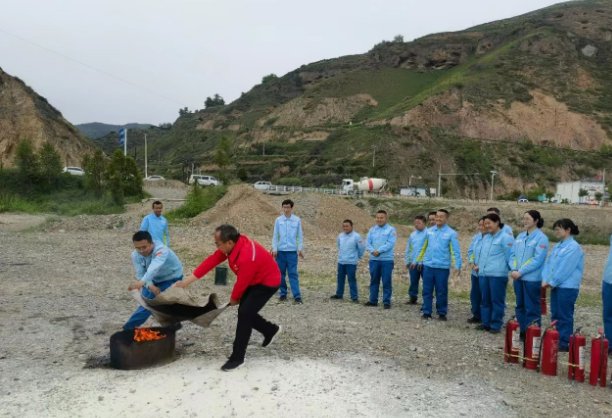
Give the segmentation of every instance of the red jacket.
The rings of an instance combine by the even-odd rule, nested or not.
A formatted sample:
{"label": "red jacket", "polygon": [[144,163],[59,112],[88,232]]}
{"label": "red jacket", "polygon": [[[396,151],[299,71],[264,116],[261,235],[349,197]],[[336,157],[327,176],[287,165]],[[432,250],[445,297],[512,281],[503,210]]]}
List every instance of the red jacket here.
{"label": "red jacket", "polygon": [[260,284],[271,287],[280,287],[280,271],[276,262],[270,254],[263,246],[243,235],[241,235],[231,253],[227,256],[219,250],[207,258],[194,270],[193,274],[199,279],[205,275],[218,265],[227,260],[230,268],[237,276],[237,280],[230,297],[235,300],[240,300],[247,287]]}

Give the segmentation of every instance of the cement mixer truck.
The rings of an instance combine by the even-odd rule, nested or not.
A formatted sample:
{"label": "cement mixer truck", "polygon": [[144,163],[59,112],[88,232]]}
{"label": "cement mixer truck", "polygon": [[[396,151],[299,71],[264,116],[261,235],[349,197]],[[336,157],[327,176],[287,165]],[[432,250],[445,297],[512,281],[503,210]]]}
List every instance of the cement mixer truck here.
{"label": "cement mixer truck", "polygon": [[361,177],[359,182],[355,182],[351,179],[343,179],[342,187],[342,191],[347,193],[353,191],[368,192],[377,193],[385,190],[389,182],[385,179],[375,178]]}

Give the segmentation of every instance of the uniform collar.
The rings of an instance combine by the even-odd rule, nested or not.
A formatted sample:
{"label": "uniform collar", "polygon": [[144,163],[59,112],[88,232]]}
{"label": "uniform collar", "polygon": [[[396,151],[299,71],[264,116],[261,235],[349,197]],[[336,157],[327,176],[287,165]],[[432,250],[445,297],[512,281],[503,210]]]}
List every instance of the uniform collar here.
{"label": "uniform collar", "polygon": [[381,229],[385,229],[387,228],[389,224],[387,222],[385,225],[381,227],[378,225],[375,226],[375,228]]}
{"label": "uniform collar", "polygon": [[560,247],[564,247],[570,244],[575,241],[573,236],[570,236],[566,241],[558,243]]}

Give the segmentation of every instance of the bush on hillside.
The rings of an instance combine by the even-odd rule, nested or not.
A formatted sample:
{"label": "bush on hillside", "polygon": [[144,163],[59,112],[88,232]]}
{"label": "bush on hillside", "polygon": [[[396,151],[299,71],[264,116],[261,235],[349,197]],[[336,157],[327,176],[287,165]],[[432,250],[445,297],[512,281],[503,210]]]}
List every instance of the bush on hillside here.
{"label": "bush on hillside", "polygon": [[187,196],[186,202],[180,207],[174,210],[171,210],[165,213],[165,217],[170,220],[185,219],[192,218],[212,208],[225,194],[227,190],[227,186],[215,186],[202,188],[196,181]]}

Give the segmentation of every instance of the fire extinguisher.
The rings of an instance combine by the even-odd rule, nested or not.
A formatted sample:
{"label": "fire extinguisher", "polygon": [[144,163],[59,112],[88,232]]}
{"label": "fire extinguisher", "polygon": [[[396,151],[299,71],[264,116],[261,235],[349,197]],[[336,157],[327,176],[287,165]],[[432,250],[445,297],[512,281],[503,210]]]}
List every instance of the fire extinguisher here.
{"label": "fire extinguisher", "polygon": [[557,374],[557,365],[558,349],[559,333],[555,328],[556,321],[555,319],[545,331],[542,340],[540,348],[540,365],[539,370],[543,375],[556,376]]}
{"label": "fire extinguisher", "polygon": [[570,336],[569,347],[569,356],[568,379],[578,382],[584,382],[585,378],[585,367],[584,354],[586,343],[586,337],[580,334],[581,328],[578,328],[573,335]]}
{"label": "fire extinguisher", "polygon": [[504,351],[504,361],[508,363],[519,363],[519,354],[520,334],[519,330],[520,326],[516,320],[515,322],[515,317],[512,317],[506,324],[505,350]]}
{"label": "fire extinguisher", "polygon": [[598,336],[592,339],[591,358],[591,367],[590,384],[594,386],[600,385],[602,387],[606,387],[607,371],[607,356],[609,343],[601,329],[600,328]]}
{"label": "fire extinguisher", "polygon": [[524,350],[525,355],[524,356],[523,367],[530,370],[537,370],[540,356],[541,346],[541,328],[537,324],[537,320],[527,327]]}
{"label": "fire extinguisher", "polygon": [[542,315],[547,314],[547,289],[545,288],[541,288],[541,299],[540,303],[541,307],[541,313]]}

